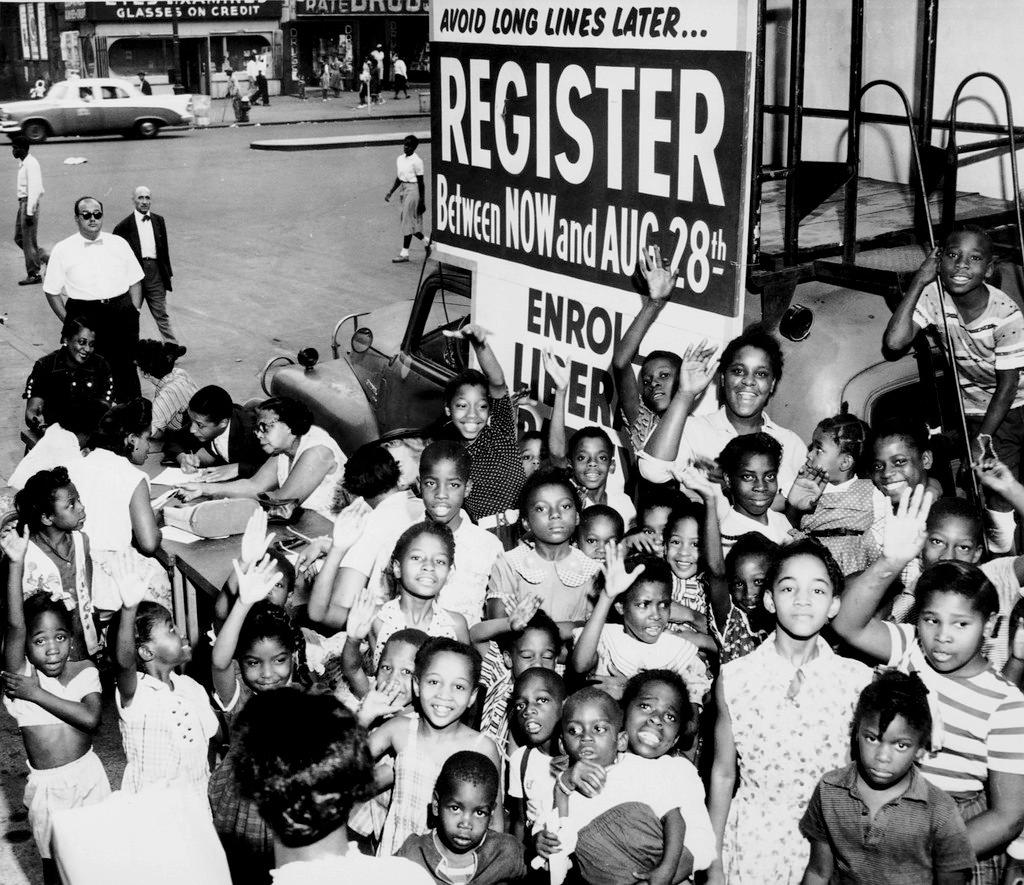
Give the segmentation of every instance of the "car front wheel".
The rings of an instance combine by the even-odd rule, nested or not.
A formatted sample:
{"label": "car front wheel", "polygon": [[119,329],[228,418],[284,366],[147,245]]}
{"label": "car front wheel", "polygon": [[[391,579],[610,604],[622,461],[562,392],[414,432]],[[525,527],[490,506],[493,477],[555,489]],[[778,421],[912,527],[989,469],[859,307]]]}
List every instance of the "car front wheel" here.
{"label": "car front wheel", "polygon": [[157,122],[150,120],[138,121],[134,129],[135,135],[140,138],[153,138],[158,134],[160,126]]}
{"label": "car front wheel", "polygon": [[24,124],[22,128],[22,133],[27,140],[31,143],[36,144],[44,142],[49,134],[49,130],[46,124],[41,121],[31,121]]}

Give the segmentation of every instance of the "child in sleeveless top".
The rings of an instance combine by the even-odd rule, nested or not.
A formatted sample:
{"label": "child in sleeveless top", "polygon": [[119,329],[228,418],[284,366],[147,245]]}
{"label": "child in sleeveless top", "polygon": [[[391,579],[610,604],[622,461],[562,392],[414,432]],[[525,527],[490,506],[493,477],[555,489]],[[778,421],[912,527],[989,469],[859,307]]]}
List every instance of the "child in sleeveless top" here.
{"label": "child in sleeveless top", "polygon": [[888,499],[869,480],[857,478],[857,470],[863,458],[869,432],[867,425],[855,416],[844,413],[819,422],[813,433],[807,461],[789,494],[789,504],[800,516],[799,527],[802,532],[822,542],[830,551],[845,575],[862,571],[878,557],[885,520],[891,509]]}
{"label": "child in sleeveless top", "polygon": [[[462,716],[476,700],[481,658],[473,647],[445,637],[436,637],[428,640],[417,653],[414,686],[418,714],[396,716],[373,731],[369,737],[370,753],[375,760],[389,753],[395,757],[394,790],[378,852],[379,858],[393,855],[410,835],[428,832],[427,813],[437,777],[446,759],[458,750],[476,750],[487,756],[496,766],[500,765],[498,751],[492,740],[462,723]],[[492,827],[500,832],[504,828],[500,806],[492,819]]]}
{"label": "child in sleeveless top", "polygon": [[0,536],[0,546],[8,559],[7,608],[4,653],[3,687],[6,707],[19,725],[28,759],[29,774],[24,799],[32,832],[44,864],[44,874],[47,885],[61,881],[51,857],[52,816],[58,810],[97,803],[111,793],[104,767],[92,749],[92,735],[100,724],[101,689],[98,672],[90,660],[70,662],[72,632],[68,608],[40,592],[23,601],[22,580],[23,565],[29,542],[29,527],[20,535],[11,530]]}
{"label": "child in sleeveless top", "polygon": [[719,647],[719,661],[722,666],[732,660],[745,656],[759,646],[771,631],[774,624],[763,603],[765,577],[779,548],[774,542],[757,532],[750,532],[739,537],[725,560],[725,578],[713,580],[710,585],[709,614],[709,628]]}
{"label": "child in sleeveless top", "polygon": [[72,625],[71,661],[79,661],[97,654],[101,644],[94,617],[91,592],[92,570],[88,538],[81,530],[86,514],[79,496],[64,466],[38,472],[28,479],[24,487],[14,498],[20,525],[29,527],[30,535],[23,568],[22,589],[26,597],[37,592],[44,592],[67,607]]}

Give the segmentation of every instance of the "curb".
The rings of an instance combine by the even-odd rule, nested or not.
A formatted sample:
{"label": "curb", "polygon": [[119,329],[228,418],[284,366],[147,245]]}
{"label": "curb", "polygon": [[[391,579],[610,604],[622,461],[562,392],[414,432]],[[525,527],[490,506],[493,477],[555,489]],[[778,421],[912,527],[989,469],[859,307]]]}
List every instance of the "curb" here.
{"label": "curb", "polygon": [[227,122],[212,122],[205,126],[193,126],[188,128],[196,130],[205,130],[227,128],[241,128],[295,125],[304,125],[324,123],[371,122],[378,121],[429,118],[430,114],[412,113],[405,114],[390,114],[386,115],[337,117],[313,119],[306,119],[263,121],[251,120],[245,123]]}
{"label": "curb", "polygon": [[[402,132],[314,138],[278,139],[251,142],[249,147],[253,150],[288,152],[292,151],[335,150],[371,146],[376,147],[402,144],[404,140],[410,133]],[[421,144],[430,143],[430,132],[414,132]]]}

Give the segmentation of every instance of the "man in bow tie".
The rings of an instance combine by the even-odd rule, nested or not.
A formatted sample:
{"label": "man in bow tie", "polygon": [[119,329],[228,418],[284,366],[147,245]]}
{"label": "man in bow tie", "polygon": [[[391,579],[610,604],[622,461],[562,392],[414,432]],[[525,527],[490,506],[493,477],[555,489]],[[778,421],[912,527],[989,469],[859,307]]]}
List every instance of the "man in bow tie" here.
{"label": "man in bow tie", "polygon": [[143,270],[128,244],[122,237],[102,232],[103,205],[96,199],[86,195],[75,202],[75,218],[79,232],[57,243],[52,250],[43,283],[43,289],[51,309],[62,322],[69,316],[83,317],[96,332],[96,351],[107,361],[114,379],[116,402],[124,402],[139,396],[141,388],[133,357],[139,338],[139,311],[142,299]]}
{"label": "man in bow tie", "polygon": [[134,211],[115,226],[112,232],[126,240],[142,267],[145,275],[142,285],[143,297],[147,303],[161,335],[166,342],[176,344],[177,340],[173,332],[167,311],[166,294],[172,290],[171,281],[172,273],[165,220],[162,216],[151,212],[152,196],[149,187],[141,186],[135,188],[133,195]]}

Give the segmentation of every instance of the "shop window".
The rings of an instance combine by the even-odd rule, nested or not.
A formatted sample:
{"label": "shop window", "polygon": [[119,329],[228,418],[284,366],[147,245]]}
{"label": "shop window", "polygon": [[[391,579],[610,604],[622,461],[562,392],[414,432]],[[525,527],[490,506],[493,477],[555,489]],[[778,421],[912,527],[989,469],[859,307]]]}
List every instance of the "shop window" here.
{"label": "shop window", "polygon": [[164,76],[169,68],[175,65],[171,62],[173,51],[171,41],[157,38],[129,38],[116,40],[108,47],[108,59],[110,75],[133,78],[141,71],[149,75]]}
{"label": "shop window", "polygon": [[245,71],[244,57],[246,53],[256,52],[261,53],[269,48],[269,42],[264,38],[257,35],[240,35],[223,37],[222,56],[218,70],[223,71],[226,63],[232,71]]}

